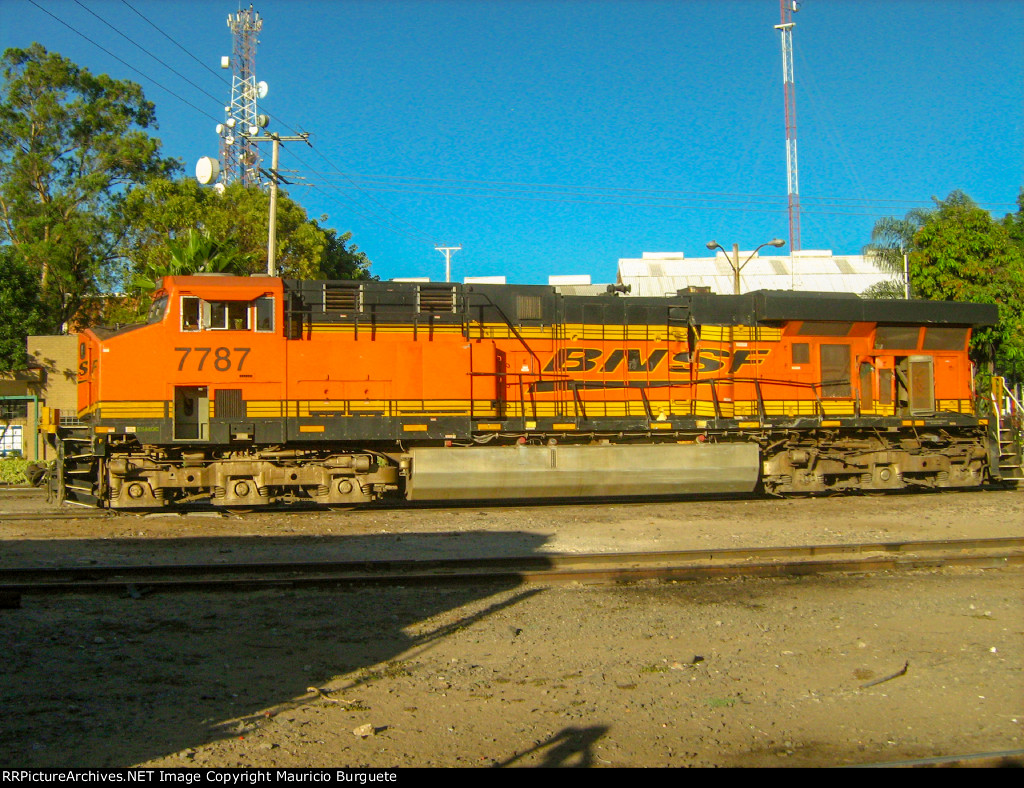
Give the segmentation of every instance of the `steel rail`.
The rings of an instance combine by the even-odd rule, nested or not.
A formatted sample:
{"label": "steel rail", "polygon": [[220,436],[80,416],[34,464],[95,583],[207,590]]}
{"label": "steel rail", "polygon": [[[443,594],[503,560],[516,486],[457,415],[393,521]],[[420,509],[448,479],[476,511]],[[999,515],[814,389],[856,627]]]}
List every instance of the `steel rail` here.
{"label": "steel rail", "polygon": [[[549,509],[567,506],[580,507],[607,505],[626,507],[680,503],[798,500],[824,496],[771,496],[754,493],[711,493],[641,497],[597,497],[581,499],[559,498],[540,500],[510,499],[462,502],[385,500],[349,506],[327,506],[305,501],[299,501],[267,506],[223,507],[201,502],[173,507],[126,509],[92,507],[81,504],[48,505],[51,511],[14,512],[6,513],[0,509],[0,521],[35,521],[133,517],[144,518],[203,516],[237,517],[318,513],[326,515],[368,512],[406,511],[461,512],[474,509]],[[865,493],[870,496],[909,496],[967,494],[1004,491],[1006,487],[999,485],[984,485],[979,487],[932,490],[903,489]]]}
{"label": "steel rail", "polygon": [[914,569],[934,569],[957,564],[996,569],[1024,563],[1024,538],[1011,538],[824,545],[637,553],[545,554],[498,558],[387,560],[332,562],[267,562],[220,564],[170,564],[150,566],[30,567],[0,569],[0,593],[23,594],[128,591],[133,595],[156,590],[181,591],[283,587],[489,583],[519,584],[626,583],[644,580],[686,581],[747,576],[770,577],[805,576],[832,572],[865,573]]}
{"label": "steel rail", "polygon": [[1024,749],[958,755],[930,757],[879,763],[870,763],[849,765],[845,768],[906,768],[940,766],[953,766],[964,765],[994,767],[1019,767],[1024,765]]}

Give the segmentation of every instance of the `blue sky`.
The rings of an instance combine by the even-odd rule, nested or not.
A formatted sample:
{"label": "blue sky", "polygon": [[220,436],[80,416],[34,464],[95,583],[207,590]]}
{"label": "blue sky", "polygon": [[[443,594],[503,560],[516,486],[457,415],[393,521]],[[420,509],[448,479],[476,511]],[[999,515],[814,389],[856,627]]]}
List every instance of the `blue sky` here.
{"label": "blue sky", "polygon": [[[256,58],[256,75],[271,87],[260,108],[274,117],[271,129],[286,134],[309,130],[314,147],[286,143],[280,167],[296,171],[289,193],[315,218],[327,214],[329,226],[351,233],[381,278],[420,276],[444,279],[444,259],[434,245],[463,245],[452,257],[453,277],[505,275],[510,282],[545,283],[549,274],[590,274],[595,282],[614,281],[617,259],[660,250],[705,257],[707,240],[749,249],[774,237],[788,238],[783,91],[778,0],[262,0],[253,4],[264,20]],[[1024,178],[1024,4],[1017,0],[805,0],[793,18],[803,248],[859,254],[878,215],[901,215],[960,188],[998,217],[1012,210]],[[94,72],[139,82],[156,106],[165,154],[182,159],[189,178],[200,155],[217,156],[216,125],[230,99],[229,72],[219,70],[220,57],[232,51],[226,17],[240,8],[235,2],[120,0],[0,0],[0,48],[40,43]],[[179,73],[173,72],[110,28],[101,18]]]}

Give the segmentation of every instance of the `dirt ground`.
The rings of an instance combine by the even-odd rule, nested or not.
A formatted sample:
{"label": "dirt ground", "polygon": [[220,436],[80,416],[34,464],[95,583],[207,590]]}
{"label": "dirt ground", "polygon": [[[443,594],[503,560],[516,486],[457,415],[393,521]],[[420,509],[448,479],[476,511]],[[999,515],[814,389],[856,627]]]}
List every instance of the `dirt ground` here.
{"label": "dirt ground", "polygon": [[[0,766],[155,766],[811,766],[882,763],[941,756],[1019,751],[1024,749],[1024,592],[1019,569],[947,571],[615,586],[506,585],[152,595],[138,599],[109,596],[25,596],[20,609],[0,610],[3,654]],[[240,516],[136,516],[28,521],[3,516],[42,508],[39,496],[0,489],[0,566],[254,560],[391,558],[673,549],[1024,535],[1024,491],[784,500],[748,500],[505,507]]]}

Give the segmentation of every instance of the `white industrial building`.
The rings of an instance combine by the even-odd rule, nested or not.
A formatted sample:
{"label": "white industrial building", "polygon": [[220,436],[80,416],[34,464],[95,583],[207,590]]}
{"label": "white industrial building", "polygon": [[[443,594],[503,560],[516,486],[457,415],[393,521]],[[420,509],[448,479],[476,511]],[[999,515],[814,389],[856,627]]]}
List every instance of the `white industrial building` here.
{"label": "white industrial building", "polygon": [[[623,258],[618,261],[616,285],[592,284],[590,275],[551,275],[547,283],[566,295],[596,295],[606,293],[613,287],[628,296],[664,296],[688,289],[707,290],[716,294],[733,294],[735,285],[732,253],[726,254],[720,251],[715,256],[686,258],[683,252],[643,252],[641,258]],[[762,290],[793,290],[807,292],[838,292],[860,294],[875,284],[888,281],[902,282],[902,278],[880,270],[864,255],[834,255],[831,250],[805,250],[786,255],[739,251],[738,257],[740,268],[740,293]],[[465,284],[506,284],[505,275],[465,277]],[[391,280],[410,282],[431,282],[428,277]]]}
{"label": "white industrial building", "polygon": [[[740,279],[740,293],[761,290],[789,290],[823,292],[843,292],[859,294],[874,284],[893,279],[894,275],[879,270],[869,259],[861,255],[834,256],[831,250],[804,250],[785,255],[753,253],[741,250],[738,257],[741,268]],[[734,273],[731,258],[720,252],[713,257],[686,258],[682,252],[644,252],[640,259],[624,258],[619,260],[617,280],[620,285],[629,285],[631,296],[662,296],[689,288],[709,288],[714,294],[732,294],[734,290]]]}

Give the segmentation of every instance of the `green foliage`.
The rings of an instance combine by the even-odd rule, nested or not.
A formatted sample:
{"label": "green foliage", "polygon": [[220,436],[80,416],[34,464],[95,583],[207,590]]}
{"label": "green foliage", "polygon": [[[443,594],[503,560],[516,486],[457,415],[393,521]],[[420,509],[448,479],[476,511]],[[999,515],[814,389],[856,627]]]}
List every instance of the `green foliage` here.
{"label": "green foliage", "polygon": [[[374,278],[369,273],[370,261],[364,252],[360,251],[355,244],[347,245],[352,236],[351,232],[346,232],[339,236],[335,230],[326,228],[321,228],[326,235],[327,241],[317,278],[332,280],[343,279],[353,280]],[[322,222],[327,217],[321,217]]]}
{"label": "green foliage", "polygon": [[923,298],[997,304],[1000,311],[999,323],[995,327],[976,330],[972,344],[977,359],[993,363],[996,369],[1015,381],[1024,380],[1024,245],[1014,235],[1015,228],[1022,220],[1020,215],[999,222],[961,192],[953,192],[945,201],[936,201],[936,208],[914,236],[916,249],[910,256],[911,277],[917,293]]}
{"label": "green foliage", "polygon": [[43,323],[38,280],[34,272],[18,259],[10,247],[0,247],[0,317],[0,370],[6,371],[23,369],[27,360],[26,341],[27,336],[42,330]]}
{"label": "green foliage", "polygon": [[103,279],[105,268],[115,259],[120,221],[119,207],[127,190],[154,177],[171,175],[180,167],[176,161],[159,156],[160,143],[145,131],[156,126],[154,108],[137,84],[91,73],[36,43],[27,49],[7,49],[0,62],[4,82],[0,89],[0,245],[9,246],[16,259],[38,277],[48,330],[56,331],[78,312],[86,295],[96,291]]}
{"label": "green foliage", "polygon": [[245,275],[249,273],[249,262],[252,256],[240,253],[231,241],[216,241],[208,235],[190,228],[184,240],[171,239],[166,242],[169,258],[166,264],[151,262],[147,263],[143,271],[136,275],[132,283],[132,290],[139,291],[146,297],[160,286],[163,277],[205,273],[220,273],[228,275]]}
{"label": "green foliage", "polygon": [[25,471],[30,463],[28,460],[21,458],[11,458],[0,459],[0,483],[12,485],[23,485],[29,483]]}
{"label": "green foliage", "polygon": [[904,298],[905,292],[903,284],[895,280],[886,280],[881,282],[877,282],[864,290],[860,295],[864,298],[875,299],[900,299]]}
{"label": "green foliage", "polygon": [[[57,333],[67,326],[130,321],[146,310],[144,297],[97,298],[97,294],[151,289],[166,272],[228,271],[246,274],[265,271],[269,196],[264,190],[233,184],[220,195],[189,180],[172,180],[182,168],[179,161],[160,156],[160,142],[148,133],[156,127],[154,107],[135,83],[94,74],[36,43],[25,49],[7,49],[0,60],[0,277],[0,367],[23,364],[24,337],[29,333]],[[279,274],[295,278],[369,278],[369,260],[353,246],[345,246],[350,238],[309,220],[303,208],[281,193],[277,213],[277,257]]]}
{"label": "green foliage", "polygon": [[[935,209],[911,211],[903,220],[889,217],[878,220],[872,233],[872,243],[865,247],[865,253],[874,258],[876,265],[884,270],[902,270],[902,254],[908,254],[912,293],[919,298],[996,304],[999,308],[999,323],[994,327],[975,329],[972,341],[972,357],[1016,382],[1024,381],[1024,190],[1018,196],[1018,211],[998,221],[961,191],[954,191],[944,200],[935,200]],[[881,288],[868,297],[888,297]],[[984,386],[990,374],[984,370],[980,382]]]}
{"label": "green foliage", "polygon": [[[199,227],[206,238],[234,248],[241,266],[238,273],[248,274],[266,271],[269,195],[259,188],[231,184],[221,193],[200,186],[190,179],[176,181],[158,179],[128,194],[124,204],[125,231],[121,251],[127,264],[121,271],[122,280],[130,282],[139,275],[171,268],[173,250],[185,234]],[[350,233],[341,235],[308,219],[305,210],[279,191],[277,204],[276,259],[278,274],[287,278],[369,278],[369,260],[354,247],[346,248]]]}
{"label": "green foliage", "polygon": [[[921,209],[915,209],[907,214],[902,220],[892,217],[883,217],[876,222],[872,230],[871,242],[864,247],[864,254],[880,270],[895,274],[902,280],[905,272],[905,263],[904,256],[910,254],[915,247],[915,235],[928,218],[929,212]],[[866,297],[900,298],[904,296],[903,287],[885,282],[868,289],[875,293]],[[898,294],[893,294],[898,287]]]}

